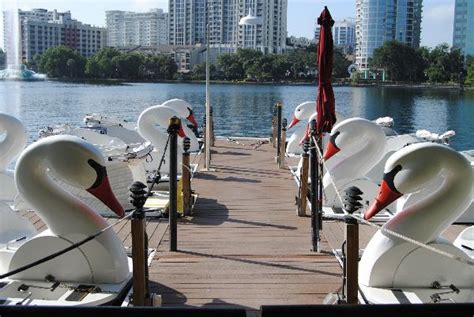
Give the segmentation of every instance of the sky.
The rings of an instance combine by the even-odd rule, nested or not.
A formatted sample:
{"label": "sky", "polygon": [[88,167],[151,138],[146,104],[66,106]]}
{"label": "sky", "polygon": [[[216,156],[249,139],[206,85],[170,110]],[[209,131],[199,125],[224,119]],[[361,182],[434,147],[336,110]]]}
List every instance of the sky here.
{"label": "sky", "polygon": [[[82,22],[99,26],[105,26],[105,11],[115,9],[141,12],[147,11],[151,8],[162,8],[167,12],[168,0],[0,0],[0,11],[16,6],[21,9],[26,10],[39,7],[52,10],[65,11],[70,10],[74,18]],[[303,36],[309,38],[313,38],[315,20],[326,4],[335,20],[355,16],[355,0],[288,0],[288,36],[294,35],[298,37]],[[445,42],[451,45],[452,39],[454,8],[454,0],[424,0],[421,41],[422,46],[434,47],[438,44]],[[0,46],[3,46],[3,29],[0,38]],[[3,20],[0,25],[3,28]]]}

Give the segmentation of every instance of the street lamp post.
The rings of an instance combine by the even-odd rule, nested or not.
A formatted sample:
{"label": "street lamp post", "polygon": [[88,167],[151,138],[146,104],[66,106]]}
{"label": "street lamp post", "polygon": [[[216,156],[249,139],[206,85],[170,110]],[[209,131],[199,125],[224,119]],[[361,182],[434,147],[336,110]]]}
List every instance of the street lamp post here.
{"label": "street lamp post", "polygon": [[262,23],[262,19],[254,14],[253,11],[252,4],[249,8],[249,12],[247,16],[243,17],[239,22],[239,25],[246,26],[253,26],[253,37],[254,35],[253,44],[253,48],[256,49],[257,43],[257,25],[261,25]]}
{"label": "street lamp post", "polygon": [[209,23],[208,21],[206,32],[206,100],[205,104],[206,108],[206,115],[205,148],[205,168],[208,172],[212,169],[210,167],[211,161],[211,153],[210,149],[211,139],[211,125],[210,102],[210,86],[209,88],[210,80],[210,63],[209,56],[210,52],[209,37],[210,33],[209,32]]}

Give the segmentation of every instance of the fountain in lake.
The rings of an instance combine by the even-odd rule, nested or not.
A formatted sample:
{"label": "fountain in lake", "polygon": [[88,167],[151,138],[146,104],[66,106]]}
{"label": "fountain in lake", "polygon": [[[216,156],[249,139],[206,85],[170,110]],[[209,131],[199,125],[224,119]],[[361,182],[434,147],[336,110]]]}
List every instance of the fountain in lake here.
{"label": "fountain in lake", "polygon": [[46,79],[46,75],[37,73],[31,70],[27,69],[27,67],[21,63],[21,58],[20,54],[21,50],[21,46],[20,27],[18,9],[16,8],[10,8],[4,15],[4,25],[5,29],[10,31],[4,33],[7,38],[5,40],[6,48],[6,62],[7,68],[3,70],[0,70],[0,79],[23,80],[42,80]]}
{"label": "fountain in lake", "polygon": [[24,65],[20,64],[21,65],[8,65],[7,69],[1,70],[0,71],[0,81],[1,79],[14,80],[44,80],[48,77],[44,74],[39,74],[29,69]]}

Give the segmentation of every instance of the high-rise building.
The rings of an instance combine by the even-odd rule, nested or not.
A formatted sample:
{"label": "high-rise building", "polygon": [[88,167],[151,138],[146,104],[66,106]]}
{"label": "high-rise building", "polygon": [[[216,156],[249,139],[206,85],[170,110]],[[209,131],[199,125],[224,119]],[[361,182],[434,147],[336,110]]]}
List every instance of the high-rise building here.
{"label": "high-rise building", "polygon": [[355,37],[355,19],[347,18],[340,21],[336,21],[333,27],[333,37],[334,45],[342,49],[345,54],[352,54],[354,51],[356,42]]}
{"label": "high-rise building", "polygon": [[474,55],[474,2],[470,0],[455,0],[455,14],[454,18],[453,39],[453,47],[460,48],[465,55]]}
{"label": "high-rise building", "polygon": [[144,46],[148,47],[168,44],[168,14],[164,13],[162,9],[153,9],[148,12],[140,13],[114,10],[112,11],[106,11],[107,41],[107,46],[114,47]]}
{"label": "high-rise building", "polygon": [[[287,0],[169,0],[169,45],[185,45],[206,44],[207,25],[209,22],[209,43],[215,49],[227,51],[234,51],[238,48],[252,48],[259,49],[265,53],[278,53],[284,51],[287,33]],[[253,26],[239,25],[240,19],[247,15],[250,9],[263,20],[261,25]]]}
{"label": "high-rise building", "polygon": [[423,0],[356,0],[356,63],[361,70],[368,70],[368,59],[371,58],[375,49],[383,45],[386,41],[395,40],[408,44],[415,48],[419,47],[420,41],[422,10],[422,4]]}
{"label": "high-rise building", "polygon": [[6,51],[10,50],[10,45],[13,45],[9,38],[16,33],[13,28],[18,27],[20,44],[21,60],[24,62],[31,62],[36,55],[40,55],[45,52],[48,48],[61,45],[67,46],[87,57],[92,55],[105,46],[106,33],[104,28],[97,27],[82,23],[72,18],[70,11],[65,12],[49,11],[45,9],[35,9],[28,11],[18,10],[18,19],[19,27],[11,24],[12,19],[6,19],[8,13],[4,11],[4,44]]}

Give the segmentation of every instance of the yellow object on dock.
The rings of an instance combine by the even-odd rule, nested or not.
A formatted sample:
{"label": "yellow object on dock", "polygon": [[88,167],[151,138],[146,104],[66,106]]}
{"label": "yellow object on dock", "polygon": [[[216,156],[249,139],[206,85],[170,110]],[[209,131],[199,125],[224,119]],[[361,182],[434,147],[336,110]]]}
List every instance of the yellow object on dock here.
{"label": "yellow object on dock", "polygon": [[[159,191],[161,192],[153,192],[152,196],[148,198],[146,203],[144,206],[145,208],[158,209],[168,209],[169,205],[169,192]],[[177,185],[177,212],[183,215],[183,202],[182,183],[180,179]]]}

